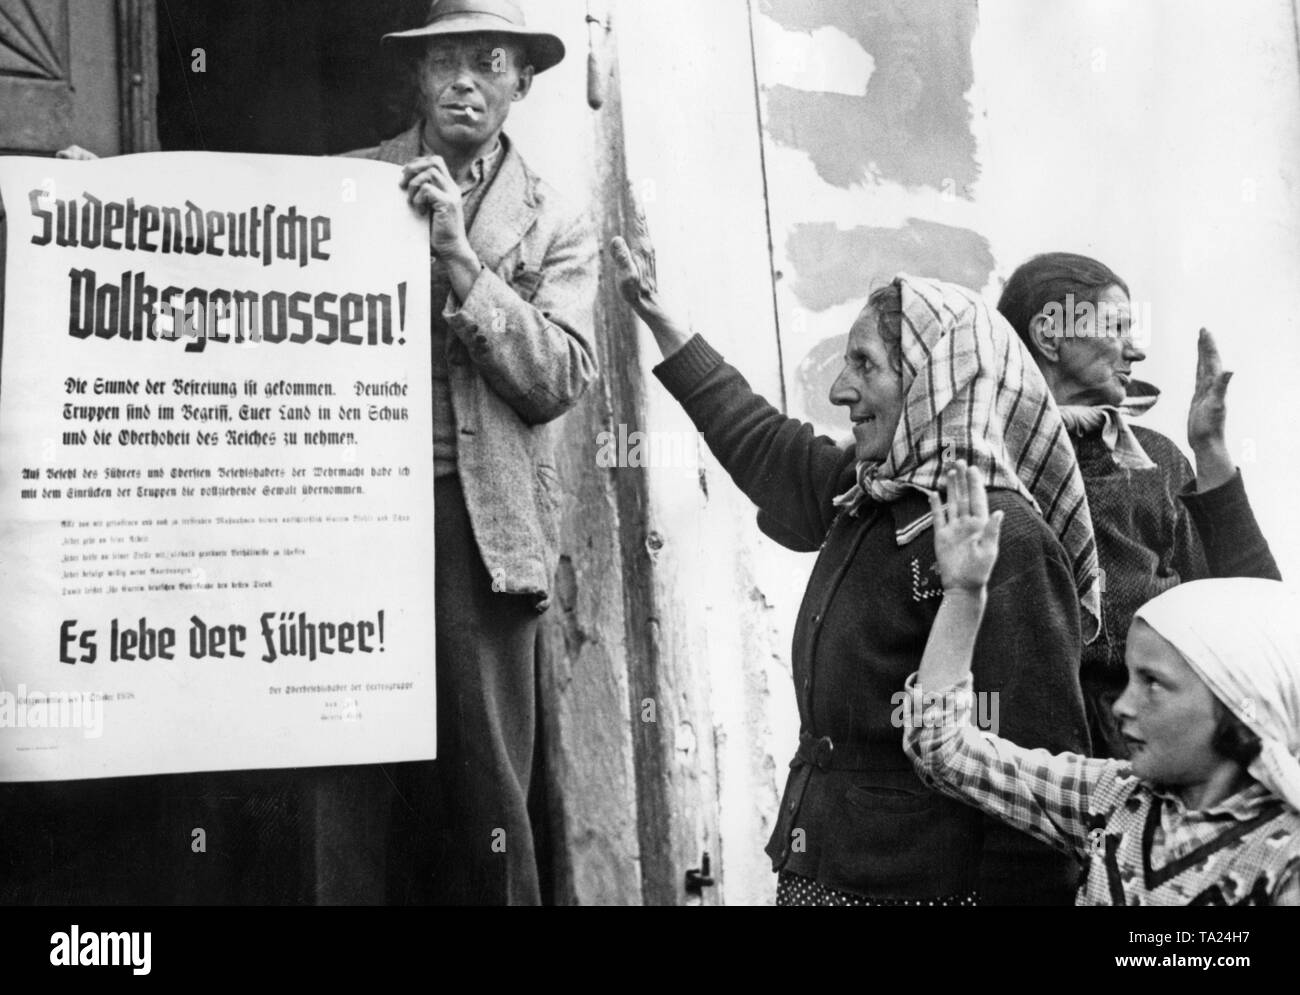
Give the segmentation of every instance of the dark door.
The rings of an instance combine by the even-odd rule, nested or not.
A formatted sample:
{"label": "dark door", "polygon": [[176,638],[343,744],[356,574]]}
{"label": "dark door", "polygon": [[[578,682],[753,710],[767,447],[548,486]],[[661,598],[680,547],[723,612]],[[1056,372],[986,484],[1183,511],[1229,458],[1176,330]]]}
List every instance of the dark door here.
{"label": "dark door", "polygon": [[151,148],[150,115],[143,110],[149,106],[153,76],[152,6],[141,0],[0,0],[0,151],[46,155],[75,142],[105,155]]}

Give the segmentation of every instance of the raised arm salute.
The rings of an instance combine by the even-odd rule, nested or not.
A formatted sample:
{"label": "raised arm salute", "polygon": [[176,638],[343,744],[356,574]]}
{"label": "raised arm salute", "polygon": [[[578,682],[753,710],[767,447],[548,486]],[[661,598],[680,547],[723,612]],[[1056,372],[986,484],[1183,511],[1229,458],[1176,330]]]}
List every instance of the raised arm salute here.
{"label": "raised arm salute", "polygon": [[908,681],[912,720],[904,730],[903,745],[923,780],[1086,863],[1078,905],[1300,904],[1300,602],[1283,583],[1256,579],[1199,580],[1170,590],[1140,608],[1127,641],[1128,685],[1115,706],[1115,717],[1131,744],[1132,760],[1091,759],[1072,752],[1029,750],[971,724],[972,658],[998,549],[999,522],[989,515],[981,474],[962,465],[949,474],[946,502],[934,497],[935,549],[945,593],[917,675]]}

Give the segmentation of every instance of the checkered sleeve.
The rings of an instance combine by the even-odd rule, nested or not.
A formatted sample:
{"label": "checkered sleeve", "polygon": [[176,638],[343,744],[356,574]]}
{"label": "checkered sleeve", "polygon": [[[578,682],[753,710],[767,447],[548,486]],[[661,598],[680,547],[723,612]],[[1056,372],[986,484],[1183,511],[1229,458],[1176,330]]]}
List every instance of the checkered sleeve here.
{"label": "checkered sleeve", "polygon": [[1088,758],[1072,753],[1052,754],[1043,749],[1025,749],[971,724],[972,677],[936,692],[921,689],[915,673],[906,681],[903,746],[920,778],[934,789],[974,806],[1056,848],[1082,856],[1088,851],[1090,795],[1112,762]]}

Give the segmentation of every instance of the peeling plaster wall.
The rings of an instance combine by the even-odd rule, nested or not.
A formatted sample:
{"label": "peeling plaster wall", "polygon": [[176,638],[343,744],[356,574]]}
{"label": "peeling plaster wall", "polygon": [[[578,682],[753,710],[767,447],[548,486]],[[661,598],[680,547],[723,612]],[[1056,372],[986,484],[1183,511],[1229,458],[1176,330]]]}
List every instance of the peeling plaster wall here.
{"label": "peeling plaster wall", "polygon": [[[791,414],[811,421],[831,436],[847,440],[847,420],[826,398],[841,365],[848,329],[871,291],[900,272],[941,278],[982,289],[995,263],[973,195],[980,173],[972,109],[965,95],[974,84],[972,45],[978,22],[975,0],[940,4],[919,0],[756,0],[755,11],[756,60],[762,95],[772,240],[775,248],[782,343]],[[818,89],[832,79],[835,90]]]}
{"label": "peeling plaster wall", "polygon": [[[978,177],[969,109],[962,96],[974,82],[969,48],[976,21],[974,1],[941,4],[905,0],[901,2],[863,2],[859,0],[761,0],[764,23],[759,76],[767,83],[767,130],[774,143],[807,152],[821,179],[843,189],[870,180],[939,187],[948,181],[966,187]],[[816,68],[846,57],[854,63],[854,43],[865,55],[869,70],[849,92],[831,92],[816,78]],[[797,61],[768,77],[783,49],[798,48],[798,41],[771,31],[772,26],[793,34],[835,31],[849,44],[834,50],[815,45],[806,62]]]}

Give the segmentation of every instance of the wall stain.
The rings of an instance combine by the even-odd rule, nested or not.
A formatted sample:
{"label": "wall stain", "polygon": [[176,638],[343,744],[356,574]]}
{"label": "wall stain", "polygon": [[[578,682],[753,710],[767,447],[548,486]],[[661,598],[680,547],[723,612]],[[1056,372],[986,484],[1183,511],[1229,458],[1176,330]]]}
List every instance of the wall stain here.
{"label": "wall stain", "polygon": [[[862,225],[845,231],[828,222],[796,225],[786,245],[787,253],[799,275],[792,289],[802,304],[815,312],[853,300],[865,300],[872,290],[887,283],[900,273],[949,281],[977,290],[986,286],[995,265],[988,239],[973,231],[910,217],[902,228],[879,228]],[[848,332],[846,327],[843,333],[826,338],[809,350],[796,366],[792,378],[795,395],[805,417],[825,426],[846,426],[844,411],[830,403],[827,392],[842,367]]]}
{"label": "wall stain", "polygon": [[857,299],[864,299],[874,289],[893,279],[900,272],[950,281],[979,291],[986,285],[995,265],[988,239],[970,230],[910,217],[901,228],[864,226],[841,230],[835,224],[819,222],[794,225],[786,242],[786,253],[798,276],[791,287],[801,303],[816,312]]}
{"label": "wall stain", "polygon": [[928,186],[970,199],[969,187],[979,176],[966,94],[974,84],[971,45],[978,20],[976,0],[954,4],[920,0],[763,0],[760,11],[786,29],[810,33],[822,27],[835,27],[858,41],[876,63],[863,96],[806,91],[779,84],[767,90],[767,126],[773,142],[808,152],[819,176],[841,189],[869,182],[892,181],[908,186]]}

